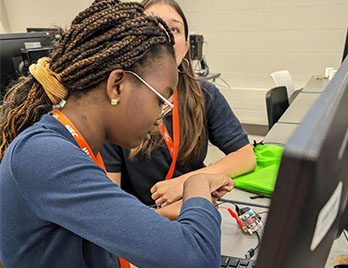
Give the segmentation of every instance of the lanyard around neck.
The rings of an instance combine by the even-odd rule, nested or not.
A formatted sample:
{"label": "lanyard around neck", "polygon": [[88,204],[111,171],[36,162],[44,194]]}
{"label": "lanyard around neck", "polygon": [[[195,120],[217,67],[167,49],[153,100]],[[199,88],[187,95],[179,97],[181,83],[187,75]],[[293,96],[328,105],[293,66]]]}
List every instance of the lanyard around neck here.
{"label": "lanyard around neck", "polygon": [[[67,129],[78,144],[79,146],[87,155],[91,157],[95,164],[96,164],[100,167],[107,173],[106,170],[105,166],[100,153],[98,152],[97,156],[95,157],[90,147],[86,141],[73,123],[66,117],[62,111],[58,110],[57,110],[53,113],[53,117],[56,119],[67,128]],[[131,267],[129,263],[125,260],[120,257],[119,258],[119,263],[121,268],[129,268]]]}
{"label": "lanyard around neck", "polygon": [[106,174],[106,169],[100,153],[98,152],[97,156],[95,157],[90,147],[82,135],[76,127],[70,120],[62,111],[58,110],[57,110],[53,113],[53,117],[65,126],[65,127],[78,144],[81,149],[89,156],[92,158],[93,162],[103,169]]}
{"label": "lanyard around neck", "polygon": [[180,134],[179,113],[178,103],[177,96],[177,90],[175,90],[173,97],[173,103],[174,105],[172,113],[173,138],[174,139],[171,138],[169,133],[165,125],[163,123],[160,127],[160,131],[165,142],[167,146],[172,159],[172,162],[169,169],[167,174],[165,180],[171,179],[173,175],[178,155],[179,148],[179,144],[180,140],[179,141]]}

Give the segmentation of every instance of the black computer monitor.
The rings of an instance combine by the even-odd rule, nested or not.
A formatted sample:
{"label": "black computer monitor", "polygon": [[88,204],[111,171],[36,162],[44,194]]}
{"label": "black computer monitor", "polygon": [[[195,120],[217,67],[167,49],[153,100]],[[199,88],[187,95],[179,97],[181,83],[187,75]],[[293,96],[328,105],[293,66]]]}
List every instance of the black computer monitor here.
{"label": "black computer monitor", "polygon": [[32,60],[37,60],[37,58],[48,54],[49,53],[48,49],[51,45],[50,39],[46,34],[41,32],[42,33],[20,33],[0,34],[0,72],[1,76],[0,85],[1,99],[5,92],[7,87],[11,81],[17,79],[20,74],[25,74],[25,67],[31,63],[29,62],[25,62],[26,56],[31,55]]}
{"label": "black computer monitor", "polygon": [[57,41],[61,37],[60,32],[58,28],[44,28],[32,27],[30,28],[26,28],[27,32],[42,32],[48,35],[51,40],[53,41],[53,40]]}
{"label": "black computer monitor", "polygon": [[346,38],[345,43],[343,55],[342,62],[344,61],[348,54],[348,27],[347,29]]}
{"label": "black computer monitor", "polygon": [[259,254],[256,263],[256,268],[313,268],[324,267],[334,240],[343,227],[347,226],[348,174],[348,58],[346,58],[336,74],[287,143],[284,150],[275,189],[263,235]]}

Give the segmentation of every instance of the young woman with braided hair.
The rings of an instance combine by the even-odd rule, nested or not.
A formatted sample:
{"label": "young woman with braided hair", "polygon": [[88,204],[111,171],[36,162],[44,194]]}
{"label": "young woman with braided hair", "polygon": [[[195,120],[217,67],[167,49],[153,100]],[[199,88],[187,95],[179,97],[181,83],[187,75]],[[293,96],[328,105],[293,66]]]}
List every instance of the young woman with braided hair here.
{"label": "young woman with braided hair", "polygon": [[[125,3],[115,0],[98,0],[76,17],[57,43],[50,58],[43,58],[29,68],[31,74],[20,79],[7,93],[0,111],[0,124],[2,132],[0,143],[0,260],[5,268],[28,267],[119,267],[118,255],[139,267],[220,267],[220,216],[211,201],[213,196],[218,196],[233,188],[233,184],[228,177],[221,175],[194,175],[185,181],[182,209],[177,221],[173,222],[157,214],[134,197],[117,187],[107,176],[99,151],[106,139],[127,148],[133,148],[139,145],[156,123],[174,105],[168,100],[176,87],[178,80],[173,47],[173,36],[168,27],[161,19],[143,15],[143,6],[138,3]],[[67,102],[54,111],[52,106],[60,104],[63,99]]]}
{"label": "young woman with braided hair", "polygon": [[[142,0],[145,8],[145,13],[158,16],[165,20],[173,32],[175,39],[175,45],[176,59],[179,71],[179,81],[177,89],[178,109],[178,133],[175,135],[175,110],[163,119],[168,132],[161,130],[164,141],[159,133],[153,134],[154,138],[143,142],[140,146],[131,151],[108,142],[101,151],[109,176],[126,191],[134,195],[147,205],[155,204],[163,206],[157,212],[174,220],[179,215],[184,182],[190,175],[200,173],[219,173],[224,174],[232,178],[251,171],[256,167],[256,161],[246,133],[243,130],[238,120],[233,113],[224,97],[214,85],[206,81],[199,83],[195,77],[190,57],[188,39],[188,26],[183,11],[175,0]],[[220,160],[206,168],[203,162],[207,154],[208,140],[227,155]],[[170,153],[171,143],[166,142],[167,137],[171,137],[175,145],[175,136],[178,136],[178,150],[176,162]]]}

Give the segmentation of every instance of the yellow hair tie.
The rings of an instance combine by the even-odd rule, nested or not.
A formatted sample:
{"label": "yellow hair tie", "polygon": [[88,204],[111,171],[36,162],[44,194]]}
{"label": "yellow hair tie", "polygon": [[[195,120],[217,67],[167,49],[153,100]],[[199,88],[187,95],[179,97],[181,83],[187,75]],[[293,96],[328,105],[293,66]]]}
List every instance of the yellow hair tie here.
{"label": "yellow hair tie", "polygon": [[38,60],[37,64],[30,65],[29,70],[36,80],[41,84],[45,91],[47,95],[53,104],[58,104],[62,100],[66,98],[68,92],[66,88],[61,82],[61,79],[59,75],[50,70],[50,65],[51,59],[47,57],[43,57]]}

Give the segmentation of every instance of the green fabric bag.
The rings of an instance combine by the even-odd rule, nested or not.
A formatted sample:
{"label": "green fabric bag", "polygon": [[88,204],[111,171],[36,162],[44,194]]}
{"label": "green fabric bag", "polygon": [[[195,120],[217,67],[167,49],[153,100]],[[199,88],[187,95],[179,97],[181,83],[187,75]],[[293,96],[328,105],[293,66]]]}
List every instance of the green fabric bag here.
{"label": "green fabric bag", "polygon": [[251,192],[259,194],[264,194],[269,196],[273,193],[281,160],[282,154],[284,148],[282,146],[274,145],[270,145],[256,144],[253,149],[256,157],[257,163],[256,169],[250,173],[244,174],[233,179],[235,182],[235,187]]}

